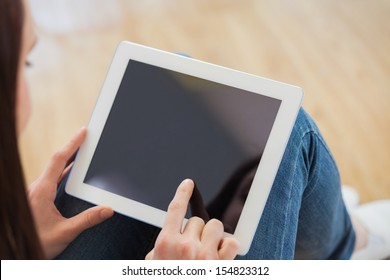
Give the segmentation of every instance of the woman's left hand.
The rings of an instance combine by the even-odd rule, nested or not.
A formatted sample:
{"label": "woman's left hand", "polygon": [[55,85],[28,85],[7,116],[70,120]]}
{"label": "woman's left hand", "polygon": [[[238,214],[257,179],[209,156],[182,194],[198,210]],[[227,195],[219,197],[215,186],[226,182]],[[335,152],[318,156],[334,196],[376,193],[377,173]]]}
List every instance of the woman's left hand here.
{"label": "woman's left hand", "polygon": [[47,258],[53,258],[62,252],[81,232],[102,222],[113,215],[113,209],[102,206],[95,206],[69,219],[63,217],[54,204],[58,184],[69,171],[68,163],[86,137],[86,129],[83,128],[60,150],[53,155],[48,165],[42,175],[33,183],[29,189],[29,201],[33,213],[34,219],[44,252]]}

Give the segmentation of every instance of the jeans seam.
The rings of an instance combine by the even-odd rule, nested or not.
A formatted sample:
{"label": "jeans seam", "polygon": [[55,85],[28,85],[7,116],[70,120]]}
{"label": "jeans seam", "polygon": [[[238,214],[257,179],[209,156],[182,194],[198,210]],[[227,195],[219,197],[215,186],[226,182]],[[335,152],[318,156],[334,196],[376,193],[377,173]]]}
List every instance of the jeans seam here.
{"label": "jeans seam", "polygon": [[[294,173],[291,183],[290,191],[288,200],[291,201],[292,194],[293,190],[293,187],[297,184],[295,184],[297,172],[296,173],[297,167],[297,158],[300,153],[297,153],[297,155],[294,159],[294,165],[293,175]],[[315,133],[318,138],[318,134],[312,129],[311,129],[304,132],[300,139],[299,145],[297,151],[301,151],[303,146],[304,140],[305,137],[311,133]],[[284,219],[283,226],[285,229],[287,225],[288,215],[290,212],[291,207],[291,203],[289,203]],[[284,251],[286,232],[285,230],[283,233],[281,250],[280,254]],[[279,258],[281,260],[282,256],[281,254]],[[302,200],[303,198],[303,190],[302,192]],[[294,253],[293,257],[294,259],[295,251]],[[298,228],[297,226],[296,231]],[[295,243],[294,246],[295,248]]]}
{"label": "jeans seam", "polygon": [[[296,177],[297,171],[296,173],[297,165],[297,156],[294,159],[294,163],[293,178],[291,182],[291,185],[288,200],[290,202],[286,210],[286,214],[284,216],[283,228],[286,228],[288,219],[288,216],[290,212],[291,206],[291,200],[293,189],[294,185],[295,186],[294,182],[296,181]],[[284,252],[285,243],[286,231],[283,231],[283,233],[281,249],[279,257],[279,259],[282,259],[282,252]],[[302,147],[303,143],[303,139],[306,134],[305,132],[304,134],[301,138],[301,140],[298,149],[299,151]],[[293,260],[295,253],[295,252],[294,251],[292,258]],[[299,153],[296,154],[298,155]],[[295,248],[295,243],[294,246]]]}
{"label": "jeans seam", "polygon": [[[294,184],[296,176],[296,172],[294,172],[294,174],[288,200],[290,201],[290,203],[288,205],[283,225],[283,229],[287,227],[288,215],[290,215],[291,214],[291,200],[293,189]],[[286,235],[286,230],[284,230],[283,233],[282,243],[280,255],[279,259],[282,259],[282,252],[284,252],[285,243]],[[293,260],[295,253],[294,251],[292,258]],[[297,168],[295,166],[294,171],[297,170],[295,169]],[[295,243],[294,246],[295,248]],[[296,163],[296,161],[294,162]],[[294,165],[296,166],[296,164]],[[295,249],[294,250],[295,252]]]}
{"label": "jeans seam", "polygon": [[[308,135],[310,134],[315,136],[318,141],[319,139],[319,144],[324,148],[333,164],[336,168],[335,169],[337,172],[337,174],[340,178],[340,175],[338,171],[337,165],[331,152],[328,147],[325,143],[320,134],[316,131],[312,129],[311,129],[307,131],[306,131],[302,137],[301,139],[301,143],[303,143],[303,139]],[[316,188],[317,187],[313,187],[304,197],[302,194],[302,201],[308,198],[313,192]],[[314,179],[312,179],[306,183],[309,185],[313,183],[312,180]]]}

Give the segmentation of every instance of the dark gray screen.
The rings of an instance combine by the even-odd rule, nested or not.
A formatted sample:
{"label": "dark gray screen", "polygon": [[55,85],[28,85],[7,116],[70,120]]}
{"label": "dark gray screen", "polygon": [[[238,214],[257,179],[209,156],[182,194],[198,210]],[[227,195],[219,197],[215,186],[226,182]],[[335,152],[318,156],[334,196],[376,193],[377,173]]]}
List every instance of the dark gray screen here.
{"label": "dark gray screen", "polygon": [[184,178],[192,178],[196,184],[196,191],[191,202],[191,213],[205,219],[217,218],[223,221],[226,231],[233,233],[255,173],[259,161],[267,141],[280,105],[280,100],[268,97],[139,62],[130,60],[85,178],[85,183],[166,211],[177,187]]}

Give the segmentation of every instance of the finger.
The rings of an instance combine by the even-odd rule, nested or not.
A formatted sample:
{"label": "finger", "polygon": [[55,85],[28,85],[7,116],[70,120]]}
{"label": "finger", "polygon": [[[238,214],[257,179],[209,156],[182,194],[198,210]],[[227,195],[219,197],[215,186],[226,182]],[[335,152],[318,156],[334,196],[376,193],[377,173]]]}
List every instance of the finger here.
{"label": "finger", "polygon": [[192,194],[193,189],[194,185],[192,181],[193,180],[185,179],[179,186],[173,199],[169,205],[163,228],[162,231],[173,233],[178,234],[176,233],[181,233],[183,221],[186,214],[189,201]]}
{"label": "finger", "polygon": [[235,258],[237,254],[239,248],[239,244],[237,240],[233,238],[230,237],[226,237],[222,240],[219,252],[219,259],[222,260],[231,260]]}
{"label": "finger", "polygon": [[146,255],[145,260],[153,260],[154,256],[154,249],[153,249]]}
{"label": "finger", "polygon": [[73,154],[67,161],[65,165],[65,168],[60,177],[58,180],[57,184],[59,184],[69,173],[72,167],[78,151],[80,149],[77,149]]}
{"label": "finger", "polygon": [[81,128],[73,137],[69,142],[53,155],[48,165],[45,170],[43,175],[45,179],[55,182],[57,182],[63,171],[68,161],[77,150],[84,140],[86,136],[86,128]]}
{"label": "finger", "polygon": [[192,217],[187,223],[184,229],[183,234],[187,236],[192,239],[199,240],[202,234],[203,229],[205,225],[205,223],[202,218],[196,217]]}
{"label": "finger", "polygon": [[67,233],[72,240],[85,230],[94,226],[104,221],[109,218],[113,215],[113,209],[103,206],[96,206],[91,208],[90,208],[73,217],[68,219],[65,225],[67,228]]}
{"label": "finger", "polygon": [[78,152],[79,149],[77,149],[73,154],[67,161],[65,165],[65,169],[61,175],[57,183],[59,184],[64,178],[65,177],[67,176],[71,169],[74,163],[74,161]]}
{"label": "finger", "polygon": [[60,176],[57,182],[57,184],[58,186],[69,173],[73,165],[73,163],[69,164],[71,165],[66,166],[64,170]]}
{"label": "finger", "polygon": [[65,165],[66,167],[71,165],[71,163],[72,165],[76,157],[78,150],[78,148],[70,157],[67,161]]}
{"label": "finger", "polygon": [[219,220],[213,219],[212,218],[205,226],[202,233],[201,238],[201,242],[205,248],[209,248],[208,249],[217,251],[219,248],[221,241],[223,237],[223,231],[224,233],[223,225]]}

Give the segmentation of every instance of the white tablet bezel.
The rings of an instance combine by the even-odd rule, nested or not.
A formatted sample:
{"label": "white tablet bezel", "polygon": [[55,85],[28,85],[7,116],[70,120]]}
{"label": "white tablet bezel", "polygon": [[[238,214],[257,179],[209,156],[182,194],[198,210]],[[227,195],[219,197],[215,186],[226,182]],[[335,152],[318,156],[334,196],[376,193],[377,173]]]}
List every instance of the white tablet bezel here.
{"label": "white tablet bezel", "polygon": [[180,55],[162,51],[128,42],[121,42],[118,47],[109,70],[90,120],[86,139],[79,150],[66,186],[66,193],[98,205],[106,205],[111,207],[117,212],[159,227],[162,227],[166,212],[161,210],[118,195],[84,183],[83,182],[96,148],[129,61],[133,60],[197,77],[281,100],[280,106],[249,193],[233,236],[240,242],[239,254],[243,255],[248,252],[264,208],[297,115],[301,104],[303,93],[301,88],[211,64]]}

